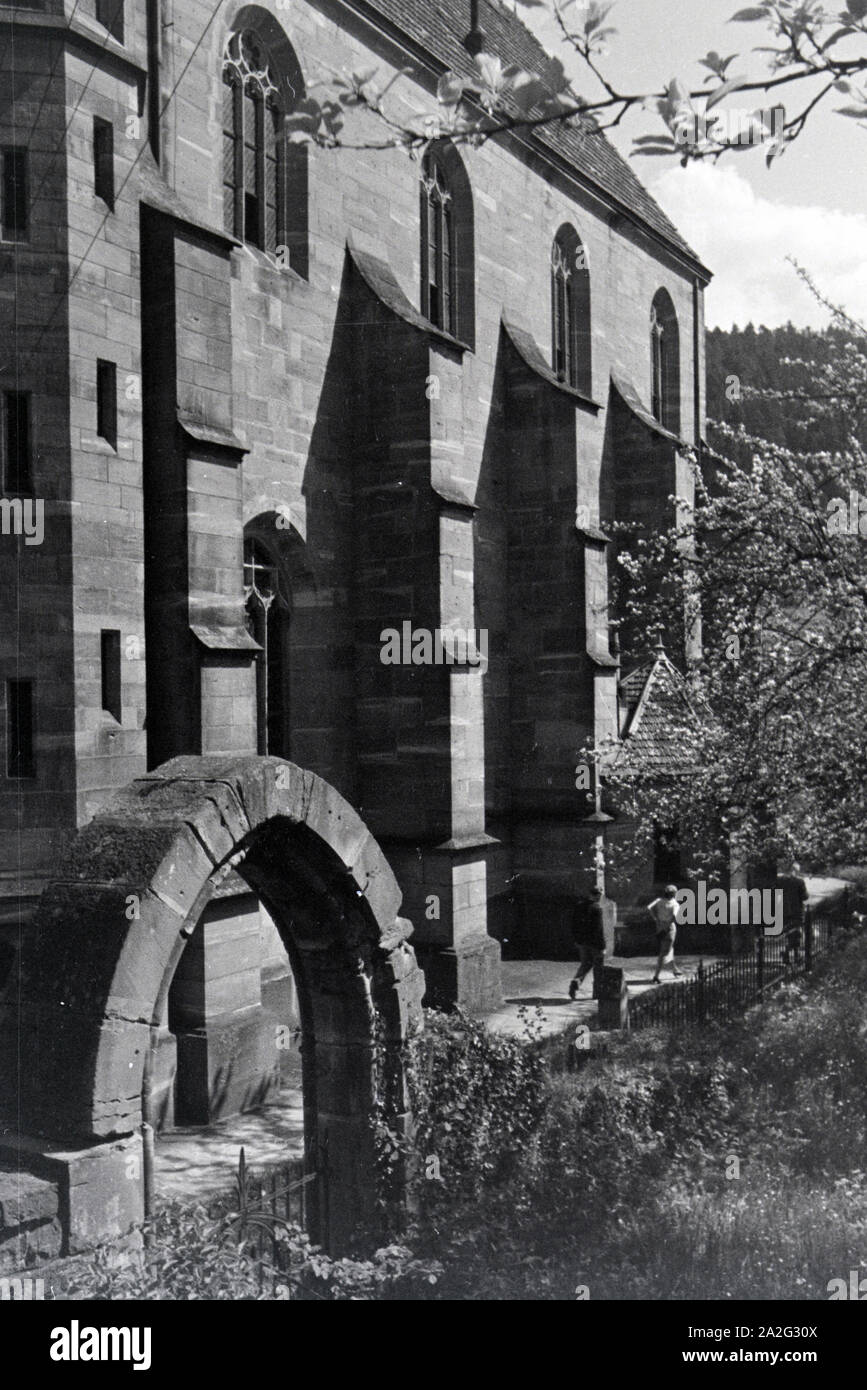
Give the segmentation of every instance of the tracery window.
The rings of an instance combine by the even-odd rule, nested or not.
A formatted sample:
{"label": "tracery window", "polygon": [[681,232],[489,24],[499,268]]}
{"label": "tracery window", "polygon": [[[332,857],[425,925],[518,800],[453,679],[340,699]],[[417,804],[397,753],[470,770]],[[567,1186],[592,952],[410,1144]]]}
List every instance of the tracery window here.
{"label": "tracery window", "polygon": [[651,310],[650,329],[651,375],[651,411],[656,420],[673,433],[680,434],[680,364],[679,329],[673,303],[665,290],[660,290],[654,298]]}
{"label": "tracery window", "polygon": [[284,107],[269,55],[256,34],[248,29],[231,34],[224,51],[223,84],[224,217],[227,230],[240,239],[272,255],[285,243],[286,213],[286,162],[283,137]]}

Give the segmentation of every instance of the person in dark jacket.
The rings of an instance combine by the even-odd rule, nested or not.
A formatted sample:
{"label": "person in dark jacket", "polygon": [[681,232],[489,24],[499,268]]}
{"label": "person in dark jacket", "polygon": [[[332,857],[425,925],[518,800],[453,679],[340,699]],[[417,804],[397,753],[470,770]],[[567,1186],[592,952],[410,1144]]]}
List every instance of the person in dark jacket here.
{"label": "person in dark jacket", "polygon": [[573,925],[573,936],[580,955],[580,961],[569,987],[569,998],[574,1001],[588,973],[601,969],[604,962],[605,946],[602,889],[595,888],[590,891],[589,900],[577,905]]}

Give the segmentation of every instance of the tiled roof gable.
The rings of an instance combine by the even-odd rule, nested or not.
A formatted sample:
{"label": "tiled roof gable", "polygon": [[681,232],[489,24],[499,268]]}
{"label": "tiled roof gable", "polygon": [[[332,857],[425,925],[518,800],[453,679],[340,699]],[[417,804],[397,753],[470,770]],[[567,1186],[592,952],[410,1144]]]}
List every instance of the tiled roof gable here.
{"label": "tiled roof gable", "polygon": [[622,744],[615,762],[617,770],[644,775],[687,773],[695,766],[700,717],[690,697],[684,678],[661,649],[653,660],[639,667],[620,683],[621,700],[628,706],[628,717]]}

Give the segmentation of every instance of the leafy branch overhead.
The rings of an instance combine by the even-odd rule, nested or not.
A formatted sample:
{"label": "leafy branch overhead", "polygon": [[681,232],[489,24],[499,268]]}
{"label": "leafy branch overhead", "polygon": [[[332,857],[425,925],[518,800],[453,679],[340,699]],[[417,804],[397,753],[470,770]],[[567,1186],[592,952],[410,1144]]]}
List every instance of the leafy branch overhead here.
{"label": "leafy branch overhead", "polygon": [[[842,9],[828,9],[818,0],[772,0],[735,12],[729,23],[762,26],[772,41],[724,55],[714,50],[695,61],[704,72],[694,86],[675,76],[656,92],[624,91],[603,70],[608,47],[617,30],[607,22],[614,6],[568,0],[516,0],[521,8],[550,10],[563,42],[578,60],[589,88],[578,92],[559,57],[549,58],[531,71],[484,50],[467,59],[467,73],[448,71],[440,76],[432,109],[412,113],[397,85],[413,71],[405,68],[381,85],[377,68],[328,76],[286,121],[288,140],[328,148],[422,150],[432,140],[447,136],[456,142],[478,146],[498,134],[569,125],[588,138],[619,125],[629,111],[644,110],[653,127],[634,141],[635,155],[677,157],[682,164],[762,145],[769,165],[801,134],[816,108],[828,103],[838,114],[867,128],[867,0],[848,0]],[[356,137],[346,137],[346,112],[361,109],[373,116],[379,128],[378,136],[359,128]],[[736,95],[748,104],[733,108],[723,104]],[[761,71],[751,76],[745,69],[758,59]]]}

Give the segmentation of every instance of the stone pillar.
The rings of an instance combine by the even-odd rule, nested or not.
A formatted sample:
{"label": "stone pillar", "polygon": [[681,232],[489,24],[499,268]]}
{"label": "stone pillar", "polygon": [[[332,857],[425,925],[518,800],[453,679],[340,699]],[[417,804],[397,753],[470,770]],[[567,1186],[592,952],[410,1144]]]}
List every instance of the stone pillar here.
{"label": "stone pillar", "polygon": [[629,1026],[628,990],[624,977],[624,970],[606,965],[601,972],[601,979],[594,981],[598,994],[598,1021],[600,1029],[609,1030],[626,1030]]}
{"label": "stone pillar", "polygon": [[[500,1001],[499,944],[486,933],[487,855],[496,842],[485,833],[483,671],[476,620],[473,470],[465,460],[463,347],[412,311],[384,263],[356,255],[357,276],[351,317],[357,325],[352,365],[355,376],[352,459],[357,521],[356,600],[358,696],[355,707],[359,769],[358,799],[399,880],[432,1000],[481,1010]],[[384,631],[403,635],[399,659],[382,661]]]}
{"label": "stone pillar", "polygon": [[267,911],[260,906],[261,997],[263,1009],[276,1041],[281,1084],[301,1084],[301,1026],[297,986],[284,945],[276,926]]}
{"label": "stone pillar", "polygon": [[175,1127],[175,1085],[177,1073],[177,1039],[167,1026],[163,1025],[152,1038],[151,1083],[151,1095],[148,1119],[158,1133]]}
{"label": "stone pillar", "polygon": [[[439,845],[422,848],[424,905],[414,903],[410,892],[405,896],[406,910],[417,924],[415,943],[427,977],[427,1002],[445,1008],[457,1002],[473,1011],[484,1011],[501,1003],[500,946],[487,932],[487,855],[498,842],[485,833],[485,784],[483,684],[487,664],[488,636],[475,628],[473,511],[468,507],[443,504],[440,515],[441,627],[450,656],[466,656],[466,662],[449,667],[448,682],[449,769],[451,836]],[[471,635],[475,650],[454,652],[450,634]]]}

